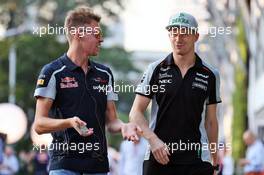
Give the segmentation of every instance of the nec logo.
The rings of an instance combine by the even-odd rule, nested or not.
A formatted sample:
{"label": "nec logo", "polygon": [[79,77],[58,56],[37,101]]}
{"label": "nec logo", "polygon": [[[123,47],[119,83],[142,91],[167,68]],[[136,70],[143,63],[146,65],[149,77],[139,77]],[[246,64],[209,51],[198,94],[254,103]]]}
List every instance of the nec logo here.
{"label": "nec logo", "polygon": [[172,79],[162,79],[164,80],[159,80],[159,83],[164,84],[168,84],[172,83]]}

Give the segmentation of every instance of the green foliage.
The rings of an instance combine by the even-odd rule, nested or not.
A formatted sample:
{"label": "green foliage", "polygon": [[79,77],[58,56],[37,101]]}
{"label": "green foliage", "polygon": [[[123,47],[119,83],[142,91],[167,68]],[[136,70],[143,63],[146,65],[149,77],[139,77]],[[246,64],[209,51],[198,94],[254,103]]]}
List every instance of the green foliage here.
{"label": "green foliage", "polygon": [[246,75],[241,68],[237,67],[236,70],[235,79],[236,89],[233,95],[233,101],[234,113],[232,127],[233,128],[232,132],[232,148],[233,158],[236,160],[244,156],[245,147],[242,139],[243,131],[244,133],[246,127],[247,101],[247,96],[246,79]]}
{"label": "green foliage", "polygon": [[[27,112],[28,110],[33,109],[35,105],[35,101],[33,95],[36,80],[40,71],[41,67],[49,62],[53,59],[59,57],[66,49],[66,45],[61,43],[57,42],[55,36],[45,36],[41,38],[31,35],[27,34],[25,35],[21,35],[12,40],[5,40],[0,42],[1,47],[0,47],[3,52],[1,52],[1,62],[4,63],[0,65],[1,69],[4,73],[0,75],[0,82],[6,82],[1,85],[1,89],[0,102],[4,102],[7,101],[8,87],[7,79],[8,77],[8,53],[11,43],[15,45],[16,49],[17,57],[17,72],[16,76],[17,80],[16,92],[17,104],[21,107]],[[3,48],[2,46],[7,46]]]}
{"label": "green foliage", "polygon": [[8,52],[10,45],[10,40],[6,40],[5,42],[0,42],[0,102],[4,102],[8,101],[8,95],[7,97],[8,91],[8,58]]}
{"label": "green foliage", "polygon": [[114,68],[118,68],[115,70],[125,73],[127,73],[131,71],[137,71],[138,73],[138,69],[135,69],[130,59],[131,55],[130,53],[126,52],[123,48],[119,47],[114,47],[110,48],[102,49],[99,55],[99,62],[111,64]]}
{"label": "green foliage", "polygon": [[62,44],[56,41],[56,38],[53,36],[44,36],[42,39],[34,36],[26,35],[21,37],[16,41],[17,53],[17,67],[18,65],[17,72],[17,92],[16,90],[17,103],[27,109],[30,108],[34,108],[35,100],[32,100],[35,86],[35,83],[39,73],[42,66],[46,64],[55,58],[59,57],[66,49],[66,44]]}
{"label": "green foliage", "polygon": [[238,17],[237,22],[238,33],[236,39],[238,46],[239,50],[243,63],[246,63],[247,57],[247,48],[245,35],[245,31],[242,19],[241,17]]}
{"label": "green foliage", "polygon": [[[244,131],[245,131],[247,123],[246,124],[247,116],[247,73],[245,69],[238,65],[236,65],[235,68],[235,85],[236,87],[233,96],[233,101],[234,113],[232,125],[233,130],[232,131],[232,143],[233,147],[232,150],[233,158],[234,158],[236,162],[239,158],[244,157],[245,147],[242,137]],[[245,33],[242,20],[239,16],[237,22],[238,34],[236,40],[239,47],[239,50],[241,58],[244,64],[246,64],[248,58],[247,57],[247,47],[245,37]]]}

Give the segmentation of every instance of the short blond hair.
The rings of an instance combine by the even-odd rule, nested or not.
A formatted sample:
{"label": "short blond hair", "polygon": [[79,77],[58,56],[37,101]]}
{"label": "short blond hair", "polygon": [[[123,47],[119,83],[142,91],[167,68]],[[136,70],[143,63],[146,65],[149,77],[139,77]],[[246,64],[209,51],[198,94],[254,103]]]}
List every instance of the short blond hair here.
{"label": "short blond hair", "polygon": [[[65,29],[69,30],[73,27],[78,27],[86,25],[84,24],[89,24],[93,21],[100,22],[101,18],[98,14],[94,13],[93,9],[87,6],[79,6],[74,9],[68,12],[65,19],[64,24]],[[69,40],[69,32],[66,32],[66,35]]]}

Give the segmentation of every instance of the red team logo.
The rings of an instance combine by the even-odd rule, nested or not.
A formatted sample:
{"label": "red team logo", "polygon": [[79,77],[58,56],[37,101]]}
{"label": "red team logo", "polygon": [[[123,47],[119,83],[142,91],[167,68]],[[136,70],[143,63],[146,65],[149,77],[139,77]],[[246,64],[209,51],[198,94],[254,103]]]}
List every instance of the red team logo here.
{"label": "red team logo", "polygon": [[75,79],[74,77],[64,77],[66,78],[61,78],[60,88],[64,89],[65,88],[77,88],[78,87],[78,83]]}

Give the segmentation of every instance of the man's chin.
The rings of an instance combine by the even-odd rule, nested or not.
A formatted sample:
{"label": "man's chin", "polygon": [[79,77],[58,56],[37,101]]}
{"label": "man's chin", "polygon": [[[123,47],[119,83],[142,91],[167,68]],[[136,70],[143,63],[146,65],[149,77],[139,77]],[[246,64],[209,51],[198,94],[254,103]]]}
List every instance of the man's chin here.
{"label": "man's chin", "polygon": [[177,50],[174,52],[178,55],[185,55],[185,52],[182,50]]}
{"label": "man's chin", "polygon": [[97,53],[93,53],[89,56],[98,56],[99,52],[95,52]]}

